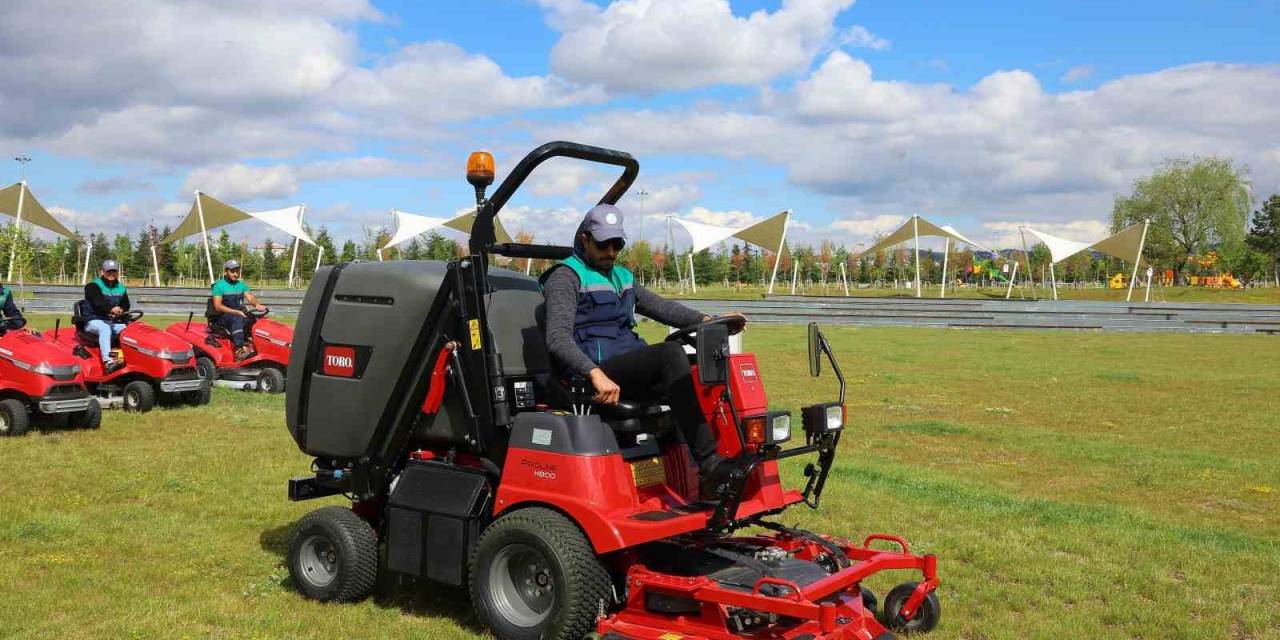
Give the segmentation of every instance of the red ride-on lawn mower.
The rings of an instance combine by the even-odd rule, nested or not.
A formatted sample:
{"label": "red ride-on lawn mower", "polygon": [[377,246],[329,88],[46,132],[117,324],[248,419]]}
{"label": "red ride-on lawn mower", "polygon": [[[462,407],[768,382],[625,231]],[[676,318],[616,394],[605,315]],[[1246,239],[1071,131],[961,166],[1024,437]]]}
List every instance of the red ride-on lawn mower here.
{"label": "red ride-on lawn mower", "polygon": [[168,403],[183,403],[195,406],[207,404],[210,398],[209,384],[202,379],[196,369],[193,350],[189,344],[176,336],[139,321],[144,316],[141,310],[131,310],[111,319],[111,323],[123,323],[128,325],[122,332],[112,337],[112,347],[124,365],[110,372],[105,371],[97,336],[81,329],[90,317],[81,304],[73,308],[72,327],[58,328],[43,335],[47,341],[78,358],[88,390],[99,398],[99,402],[108,408],[122,408],[127,411],[146,412],[153,408],[158,400]]}
{"label": "red ride-on lawn mower", "polygon": [[236,361],[231,337],[222,326],[212,321],[211,311],[206,312],[206,323],[192,323],[192,313],[187,321],[172,324],[165,330],[190,344],[195,349],[197,368],[200,375],[212,381],[215,386],[245,390],[255,390],[273,394],[283,392],[294,331],[293,327],[266,318],[269,311],[246,310],[254,320],[251,331],[246,331],[246,338],[254,349],[253,355],[241,361]]}
{"label": "red ride-on lawn mower", "polygon": [[12,330],[0,337],[0,435],[14,436],[21,435],[29,430],[33,418],[44,418],[53,423],[79,428],[97,429],[101,421],[101,406],[86,390],[79,360],[35,335],[22,331]]}
{"label": "red ride-on lawn mower", "polygon": [[[858,542],[787,527],[770,519],[796,504],[817,508],[845,425],[844,382],[830,347],[815,324],[810,326],[810,367],[815,375],[825,355],[841,385],[838,398],[801,408],[802,431],[793,438],[790,412],[770,409],[754,355],[728,353],[726,318],[686,328],[668,338],[696,346],[695,380],[722,453],[738,463],[713,500],[700,499],[696,470],[665,405],[590,405],[591,390],[563,382],[552,368],[538,321],[542,297],[535,279],[489,265],[489,254],[546,259],[565,258],[570,248],[495,243],[493,218],[533,169],[550,157],[565,156],[621,166],[625,172],[601,201],[613,204],[628,190],[639,169],[629,154],[559,141],[542,146],[521,161],[488,201],[482,193],[492,180],[492,159],[474,154],[468,172],[479,201],[468,257],[449,262],[414,261],[344,264],[318,271],[303,301],[286,400],[287,424],[300,449],[314,457],[312,475],[289,482],[289,498],[299,500],[342,494],[352,499],[352,507],[328,506],[311,513],[296,524],[287,561],[296,585],[306,596],[324,601],[354,601],[369,595],[380,571],[468,588],[479,620],[502,639],[636,638],[650,640],[700,639],[881,640],[894,637],[889,629],[928,632],[940,618],[935,557],[913,554],[901,537],[873,534]],[[865,578],[886,570],[911,570],[922,577],[891,590],[878,621],[874,595],[861,586]],[[787,489],[780,480],[780,460],[812,455],[803,489]]]}

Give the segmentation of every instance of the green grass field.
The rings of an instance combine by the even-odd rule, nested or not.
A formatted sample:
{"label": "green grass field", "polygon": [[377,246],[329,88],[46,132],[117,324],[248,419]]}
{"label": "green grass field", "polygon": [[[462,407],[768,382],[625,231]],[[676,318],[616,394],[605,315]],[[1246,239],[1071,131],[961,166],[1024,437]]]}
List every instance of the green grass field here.
{"label": "green grass field", "polygon": [[[1180,286],[1152,289],[1149,300],[1154,303],[1233,303],[1280,304],[1280,287],[1267,287],[1235,290]],[[655,289],[670,297],[695,299],[760,299],[766,290],[759,286],[742,286],[728,287],[718,286],[699,286],[697,292],[673,286],[659,287]],[[1085,300],[1125,302],[1127,291],[1101,288],[1073,289],[1064,285],[1059,288],[1059,298],[1065,300]],[[953,287],[948,286],[946,298],[977,299],[1004,299],[1006,291],[1005,287]],[[854,297],[914,297],[914,289],[872,288],[860,289],[851,287],[850,295]],[[1053,293],[1047,288],[1018,288],[1013,289],[1011,300],[1049,299]],[[798,295],[843,296],[844,290],[838,283],[824,288],[817,286],[798,289]],[[926,298],[939,298],[939,286],[935,283],[923,288],[922,296]],[[790,293],[789,284],[777,283],[774,295]],[[1139,288],[1134,290],[1132,302],[1143,303],[1144,291]]]}
{"label": "green grass field", "polygon": [[[873,531],[899,533],[939,558],[943,622],[931,637],[952,639],[1090,638],[1280,638],[1280,402],[1280,342],[1271,336],[1143,335],[832,327],[828,332],[850,380],[850,425],[821,511],[794,509],[782,520],[856,538]],[[383,581],[373,599],[354,605],[324,605],[304,600],[292,588],[282,561],[290,525],[307,511],[340,498],[293,504],[285,499],[285,480],[306,472],[309,460],[296,450],[283,425],[283,399],[218,389],[209,407],[160,410],[138,417],[109,411],[99,432],[45,431],[0,443],[0,637],[381,638],[480,638],[463,591]],[[834,380],[805,376],[803,326],[749,329],[745,344],[758,353],[773,405],[791,408],[835,394]],[[869,585],[882,595],[901,578],[882,576]]]}

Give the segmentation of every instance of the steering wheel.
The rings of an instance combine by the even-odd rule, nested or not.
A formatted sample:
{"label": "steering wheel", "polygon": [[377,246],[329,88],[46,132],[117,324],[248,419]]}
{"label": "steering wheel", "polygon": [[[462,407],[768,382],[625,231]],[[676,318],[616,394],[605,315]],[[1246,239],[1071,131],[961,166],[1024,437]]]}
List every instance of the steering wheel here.
{"label": "steering wheel", "polygon": [[265,308],[261,310],[255,309],[246,309],[246,314],[254,318],[261,318],[266,317],[269,313],[269,309]]}
{"label": "steering wheel", "polygon": [[696,334],[702,327],[717,325],[728,325],[730,334],[735,334],[741,331],[747,321],[742,315],[734,315],[717,317],[710,320],[682,328],[666,336],[665,341],[681,343],[696,348]]}
{"label": "steering wheel", "polygon": [[144,316],[144,312],[140,310],[129,310],[111,317],[113,322],[130,323],[139,320]]}

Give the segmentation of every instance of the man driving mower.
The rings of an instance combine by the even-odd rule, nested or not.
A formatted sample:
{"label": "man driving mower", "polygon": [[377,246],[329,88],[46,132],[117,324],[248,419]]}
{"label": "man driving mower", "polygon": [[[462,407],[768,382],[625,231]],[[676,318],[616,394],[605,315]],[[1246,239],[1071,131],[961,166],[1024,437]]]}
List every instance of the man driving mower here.
{"label": "man driving mower", "polygon": [[[717,453],[716,439],[699,406],[688,356],[681,345],[672,341],[648,346],[635,332],[635,311],[672,327],[681,328],[707,321],[710,317],[656,294],[635,282],[632,272],[615,262],[625,243],[622,211],[613,205],[601,204],[589,210],[575,233],[572,256],[552,266],[540,279],[545,301],[545,336],[548,350],[564,374],[586,378],[594,389],[593,402],[613,405],[621,399],[641,401],[662,400],[668,404],[699,470],[701,495],[711,497],[734,466]],[[745,326],[746,318],[740,315],[730,331],[737,333]]]}
{"label": "man driving mower", "polygon": [[31,332],[26,326],[27,323],[21,311],[14,301],[11,291],[1,283],[0,285],[0,337],[11,330],[25,329],[26,331]]}
{"label": "man driving mower", "polygon": [[119,280],[119,266],[116,260],[107,260],[102,263],[99,277],[84,286],[84,295],[91,311],[90,318],[84,327],[85,331],[97,336],[105,373],[110,373],[123,366],[123,361],[112,357],[112,335],[118,335],[127,327],[126,323],[113,322],[115,317],[130,310],[130,303],[125,284]]}
{"label": "man driving mower", "polygon": [[224,263],[224,275],[211,286],[211,320],[225,328],[230,336],[235,350],[235,358],[237,362],[251,357],[254,352],[250,342],[246,341],[245,336],[252,326],[254,319],[246,310],[246,303],[259,311],[265,311],[266,307],[260,304],[245,282],[240,277],[240,263],[232,258]]}

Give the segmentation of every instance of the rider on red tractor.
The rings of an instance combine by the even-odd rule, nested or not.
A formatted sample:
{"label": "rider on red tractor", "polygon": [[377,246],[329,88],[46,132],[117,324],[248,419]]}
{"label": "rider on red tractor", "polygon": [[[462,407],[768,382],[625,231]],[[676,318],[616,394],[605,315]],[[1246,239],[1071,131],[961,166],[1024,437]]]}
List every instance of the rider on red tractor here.
{"label": "rider on red tractor", "polygon": [[115,322],[114,318],[130,310],[130,303],[125,284],[119,280],[119,266],[116,260],[107,260],[102,263],[100,276],[84,286],[84,295],[92,314],[84,327],[84,331],[96,335],[98,339],[104,372],[110,373],[124,366],[123,361],[112,357],[112,335],[118,336],[128,325],[122,322]]}
{"label": "rider on red tractor", "polygon": [[246,303],[255,309],[261,311],[266,309],[250,291],[248,286],[240,277],[240,263],[232,258],[224,263],[224,275],[211,286],[210,302],[212,314],[211,321],[222,325],[230,336],[235,350],[235,361],[241,361],[253,355],[253,349],[245,338],[245,334],[252,329],[253,319],[246,311]]}
{"label": "rider on red tractor", "polygon": [[[546,303],[546,341],[548,349],[563,373],[588,379],[595,391],[593,401],[613,405],[621,399],[646,402],[660,400],[668,403],[700,472],[702,495],[711,497],[732,465],[717,453],[717,444],[696,396],[689,359],[682,346],[674,341],[648,345],[635,333],[635,311],[677,329],[706,321],[711,318],[680,303],[663,298],[634,281],[632,272],[615,261],[626,242],[622,211],[614,205],[600,204],[589,210],[575,233],[573,255],[551,267],[540,279]],[[734,334],[744,327],[747,319],[740,315]]]}

